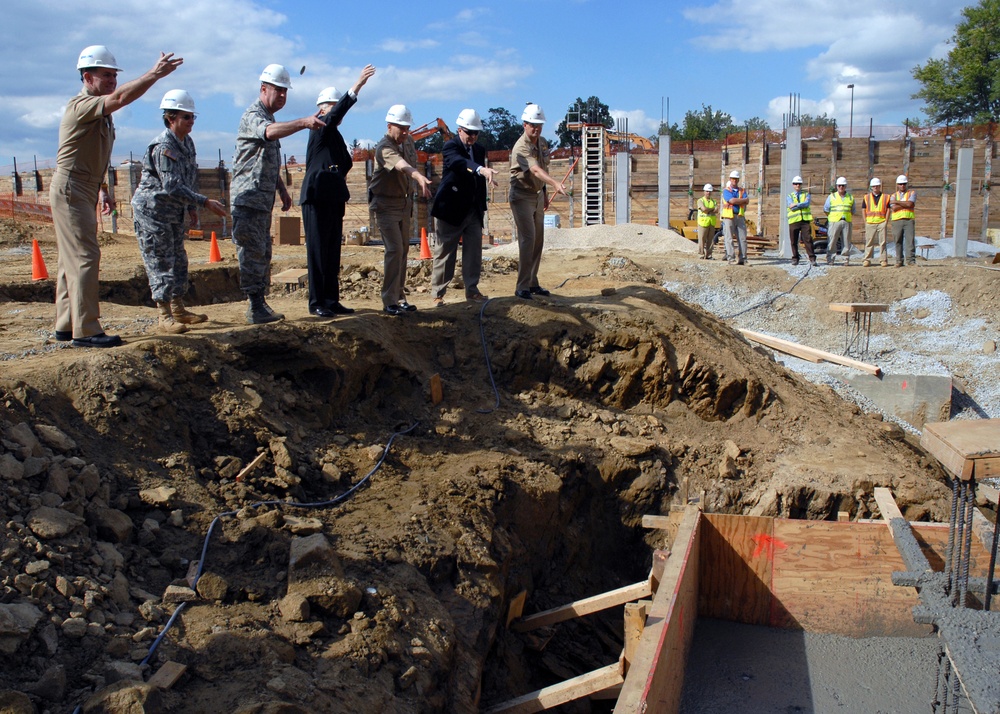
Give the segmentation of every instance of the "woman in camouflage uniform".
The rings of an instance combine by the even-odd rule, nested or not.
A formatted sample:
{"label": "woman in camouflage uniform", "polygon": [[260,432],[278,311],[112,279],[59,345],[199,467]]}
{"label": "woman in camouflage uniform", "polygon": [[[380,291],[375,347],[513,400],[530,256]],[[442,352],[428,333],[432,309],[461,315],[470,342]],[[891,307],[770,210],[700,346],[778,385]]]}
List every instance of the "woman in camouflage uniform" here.
{"label": "woman in camouflage uniform", "polygon": [[195,147],[189,135],[195,118],[193,98],[185,90],[171,90],[164,95],[159,108],[164,109],[163,120],[166,128],[148,147],[143,160],[141,181],[132,199],[135,229],[153,297],[159,311],[159,332],[171,334],[187,332],[187,325],[206,321],[208,316],[189,312],[185,307],[182,299],[188,288],[188,262],[184,242],[184,213],[189,212],[192,226],[198,226],[197,207],[204,207],[219,216],[226,216],[226,211],[222,204],[196,192],[197,170]]}

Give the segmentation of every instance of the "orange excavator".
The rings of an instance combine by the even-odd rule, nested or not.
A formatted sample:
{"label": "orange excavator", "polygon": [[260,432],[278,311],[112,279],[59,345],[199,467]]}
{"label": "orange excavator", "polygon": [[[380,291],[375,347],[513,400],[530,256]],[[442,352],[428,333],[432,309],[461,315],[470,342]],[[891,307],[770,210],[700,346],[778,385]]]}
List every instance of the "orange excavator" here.
{"label": "orange excavator", "polygon": [[[604,137],[604,144],[605,153],[610,153],[612,148],[620,148],[626,145],[633,145],[642,149],[653,149],[654,145],[652,141],[646,137],[632,133],[624,132],[619,132],[612,129],[605,128]],[[575,131],[582,131],[584,124],[576,122],[566,124],[568,130]]]}
{"label": "orange excavator", "polygon": [[419,141],[436,133],[441,132],[445,141],[451,139],[453,134],[443,119],[437,118],[435,122],[430,122],[419,127],[410,129],[409,133],[414,141]]}

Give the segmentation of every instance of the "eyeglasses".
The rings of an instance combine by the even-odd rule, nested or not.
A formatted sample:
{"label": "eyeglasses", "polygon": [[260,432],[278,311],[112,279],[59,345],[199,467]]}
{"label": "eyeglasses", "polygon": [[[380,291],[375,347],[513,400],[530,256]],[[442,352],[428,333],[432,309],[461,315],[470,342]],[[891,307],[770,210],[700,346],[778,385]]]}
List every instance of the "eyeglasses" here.
{"label": "eyeglasses", "polygon": [[183,114],[178,114],[178,117],[183,120],[188,121],[192,121],[195,119],[195,115],[190,113],[181,113]]}
{"label": "eyeglasses", "polygon": [[794,186],[800,186],[802,185],[801,182],[797,182],[792,184]]}
{"label": "eyeglasses", "polygon": [[465,133],[471,137],[477,137],[480,133],[480,131],[476,130],[470,130],[463,127],[464,128],[462,128]]}

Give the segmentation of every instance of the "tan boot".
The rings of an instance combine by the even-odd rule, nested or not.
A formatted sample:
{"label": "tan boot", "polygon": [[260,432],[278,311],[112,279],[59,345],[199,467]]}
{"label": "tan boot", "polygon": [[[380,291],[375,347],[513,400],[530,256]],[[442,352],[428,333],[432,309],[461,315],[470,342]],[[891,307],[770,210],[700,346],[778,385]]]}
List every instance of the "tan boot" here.
{"label": "tan boot", "polygon": [[170,307],[174,320],[179,323],[186,324],[196,324],[208,321],[207,315],[195,313],[188,311],[185,306],[182,298],[176,297],[170,301]]}
{"label": "tan boot", "polygon": [[171,312],[171,305],[165,302],[157,303],[160,315],[159,317],[158,332],[166,334],[181,334],[187,332],[188,327],[176,321]]}

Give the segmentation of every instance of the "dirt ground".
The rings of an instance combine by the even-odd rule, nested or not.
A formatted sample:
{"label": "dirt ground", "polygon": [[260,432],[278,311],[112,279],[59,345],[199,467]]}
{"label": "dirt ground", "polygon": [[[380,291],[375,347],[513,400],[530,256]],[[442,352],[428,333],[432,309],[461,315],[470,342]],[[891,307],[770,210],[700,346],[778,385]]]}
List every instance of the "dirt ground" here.
{"label": "dirt ground", "polygon": [[[408,282],[417,312],[393,319],[380,313],[381,247],[344,247],[343,300],[358,313],[331,321],[308,316],[304,291],[276,288],[268,301],[288,319],[273,325],[247,326],[232,244],[222,242],[223,263],[208,264],[209,242],[191,242],[192,288],[188,302],[211,317],[186,335],[161,337],[133,236],[101,234],[103,325],[128,343],[112,350],[83,350],[52,342],[54,281],[30,281],[31,238],[38,239],[52,278],[56,260],[51,226],[0,225],[0,549],[0,648],[6,660],[0,679],[10,711],[89,712],[470,712],[615,661],[622,647],[621,615],[609,614],[524,636],[504,628],[510,599],[526,589],[527,614],[643,579],[662,536],[640,528],[641,517],[693,499],[714,511],[820,519],[876,516],[873,487],[889,486],[908,519],[948,520],[948,493],[939,468],[904,430],[795,375],[714,316],[659,287],[694,272],[694,253],[614,254],[604,248],[546,253],[540,280],[554,295],[529,302],[513,298],[516,258],[487,259],[480,288],[493,299],[481,308],[452,288],[442,309],[429,306],[430,261],[412,262]],[[798,290],[899,301],[928,280],[972,313],[996,301],[995,273],[946,264],[927,272],[836,270]],[[741,270],[716,260],[711,279],[749,291],[795,282],[780,266],[760,264]],[[170,660],[188,667],[174,687],[160,691],[140,681]],[[274,272],[305,266],[304,247],[275,246]],[[150,645],[183,600],[190,600],[148,662]],[[443,402],[431,403],[433,374],[442,380]],[[562,707],[563,712],[606,711],[584,703]],[[237,482],[236,476],[261,454],[263,461]]]}

